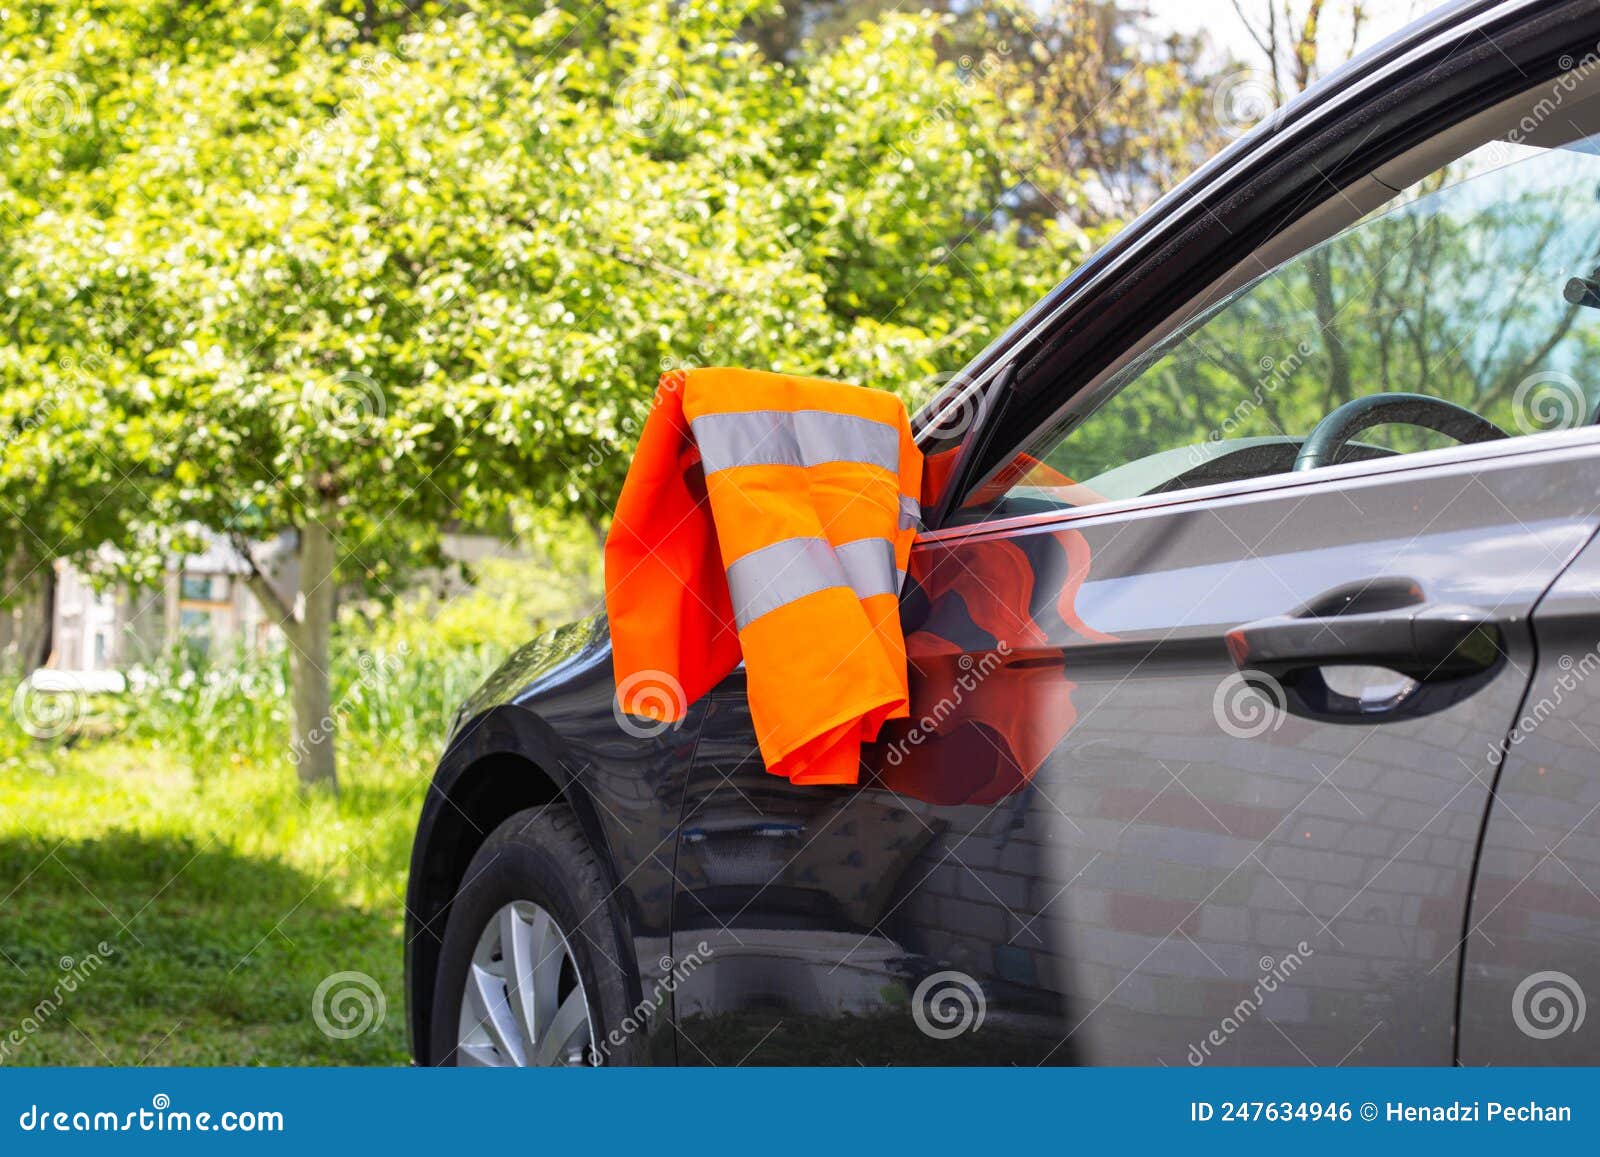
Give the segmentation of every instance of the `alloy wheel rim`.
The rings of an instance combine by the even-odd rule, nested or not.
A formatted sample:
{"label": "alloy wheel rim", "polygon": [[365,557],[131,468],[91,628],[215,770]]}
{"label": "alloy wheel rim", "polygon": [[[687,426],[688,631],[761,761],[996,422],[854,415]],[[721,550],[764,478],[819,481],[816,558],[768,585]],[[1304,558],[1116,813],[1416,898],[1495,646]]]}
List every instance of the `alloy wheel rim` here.
{"label": "alloy wheel rim", "polygon": [[577,963],[564,933],[550,912],[532,901],[518,900],[502,906],[483,928],[468,968],[458,1027],[457,1064],[464,1066],[512,1067],[535,1066],[579,1066],[593,1063],[597,1055],[589,1007]]}

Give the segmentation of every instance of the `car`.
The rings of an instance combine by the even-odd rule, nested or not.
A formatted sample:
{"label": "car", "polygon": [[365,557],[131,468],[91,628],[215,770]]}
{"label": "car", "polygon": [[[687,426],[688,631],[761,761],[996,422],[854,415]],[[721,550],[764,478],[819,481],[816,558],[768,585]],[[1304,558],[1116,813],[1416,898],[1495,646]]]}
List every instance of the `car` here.
{"label": "car", "polygon": [[1600,1026],[1584,1018],[1600,986],[1600,431],[1592,422],[1600,375],[1600,12],[1589,2],[1465,0],[1421,19],[1287,105],[1172,190],[993,342],[913,419],[930,481],[902,600],[912,711],[864,748],[859,787],[797,786],[764,770],[739,669],[670,725],[620,714],[604,618],[569,625],[520,649],[461,707],[422,810],[410,869],[405,948],[410,1049],[426,1065],[619,1064],[1563,1064],[1600,1062]]}

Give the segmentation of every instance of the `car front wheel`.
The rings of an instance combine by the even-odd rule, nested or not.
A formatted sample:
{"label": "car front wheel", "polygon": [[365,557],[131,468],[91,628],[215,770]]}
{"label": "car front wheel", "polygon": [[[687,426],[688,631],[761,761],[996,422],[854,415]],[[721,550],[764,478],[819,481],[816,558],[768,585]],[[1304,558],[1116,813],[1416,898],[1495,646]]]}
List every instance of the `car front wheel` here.
{"label": "car front wheel", "polygon": [[450,1066],[544,1066],[642,1063],[646,1054],[641,1031],[625,1035],[610,1030],[628,1017],[627,986],[617,958],[620,941],[601,869],[568,807],[549,805],[516,813],[494,830],[472,860],[445,927],[432,1015],[433,1064]]}

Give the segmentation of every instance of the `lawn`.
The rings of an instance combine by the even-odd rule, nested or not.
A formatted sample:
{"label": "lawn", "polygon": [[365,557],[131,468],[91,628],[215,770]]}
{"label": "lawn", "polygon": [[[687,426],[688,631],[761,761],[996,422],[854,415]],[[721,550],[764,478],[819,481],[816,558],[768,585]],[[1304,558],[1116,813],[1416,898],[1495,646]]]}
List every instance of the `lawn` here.
{"label": "lawn", "polygon": [[[0,1065],[167,1065],[398,1064],[406,1062],[402,985],[403,897],[411,836],[428,775],[426,760],[346,750],[341,794],[299,795],[289,766],[233,760],[198,777],[185,759],[155,743],[120,739],[31,750],[0,765]],[[323,997],[325,1032],[312,1012],[317,989],[330,975],[364,973],[332,981]]]}
{"label": "lawn", "polygon": [[404,892],[412,835],[428,780],[455,707],[504,658],[505,644],[519,642],[593,607],[599,564],[592,538],[584,529],[531,558],[480,563],[472,592],[443,601],[417,597],[363,617],[350,609],[336,637],[332,669],[341,791],[300,794],[291,762],[286,656],[282,649],[200,663],[182,653],[133,675],[127,695],[77,703],[67,733],[43,743],[23,733],[19,711],[0,708],[0,1064],[306,1065],[406,1063],[402,978]]}

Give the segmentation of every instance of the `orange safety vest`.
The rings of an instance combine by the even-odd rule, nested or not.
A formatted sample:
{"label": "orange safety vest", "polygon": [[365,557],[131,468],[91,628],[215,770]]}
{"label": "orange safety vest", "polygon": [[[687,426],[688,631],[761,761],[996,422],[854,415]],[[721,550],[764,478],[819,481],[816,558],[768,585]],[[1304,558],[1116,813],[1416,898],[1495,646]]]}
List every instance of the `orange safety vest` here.
{"label": "orange safety vest", "polygon": [[744,660],[752,721],[767,770],[801,784],[856,784],[862,743],[874,739],[884,719],[905,716],[908,700],[905,648],[898,613],[899,592],[918,524],[922,460],[901,401],[885,392],[814,379],[724,367],[665,373],[629,470],[605,545],[606,597],[620,710],[670,723]]}

